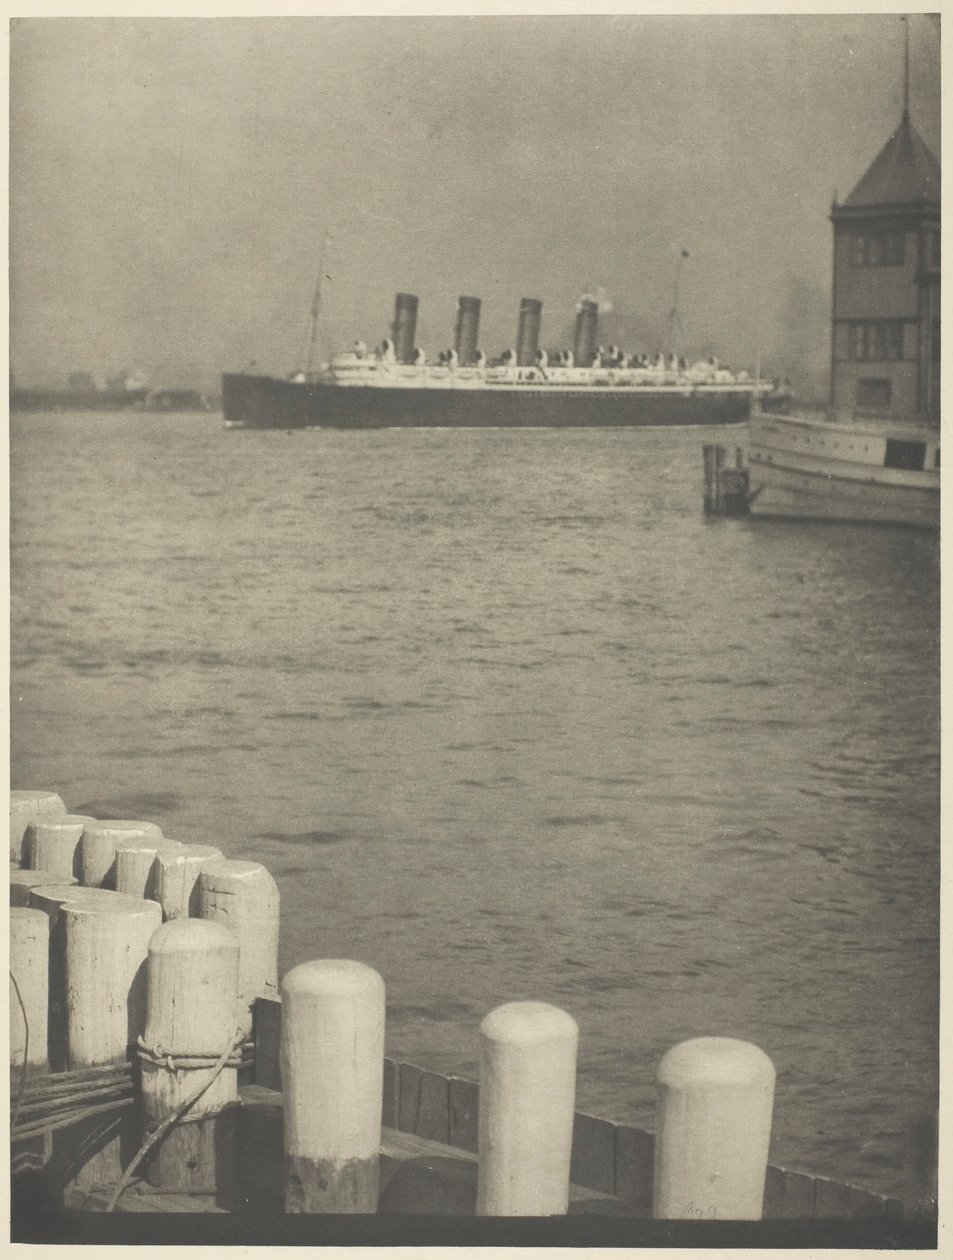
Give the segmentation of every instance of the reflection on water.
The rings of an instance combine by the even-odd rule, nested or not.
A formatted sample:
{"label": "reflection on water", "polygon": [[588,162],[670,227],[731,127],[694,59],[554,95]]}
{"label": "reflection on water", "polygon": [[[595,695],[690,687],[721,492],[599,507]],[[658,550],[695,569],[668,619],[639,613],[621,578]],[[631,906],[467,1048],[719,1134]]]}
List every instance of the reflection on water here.
{"label": "reflection on water", "polygon": [[779,1069],[773,1160],[897,1195],[917,1192],[904,1167],[905,1128],[934,1105],[937,1086],[938,790],[938,563],[936,538],[886,529],[703,520],[700,447],[714,432],[560,431],[223,432],[218,417],[69,414],[12,418],[12,782],[54,788],[82,812],[154,818],[169,835],[265,862],[282,888],[282,967],[316,956],[355,956],[380,969],[389,987],[388,1051],[430,1067],[474,1072],[478,1020],[499,1002],[530,996],[565,1006],[581,1024],[579,1106],[618,1120],[652,1124],[654,1065],[673,1042],[702,1033],[740,1036],[761,1044]]}

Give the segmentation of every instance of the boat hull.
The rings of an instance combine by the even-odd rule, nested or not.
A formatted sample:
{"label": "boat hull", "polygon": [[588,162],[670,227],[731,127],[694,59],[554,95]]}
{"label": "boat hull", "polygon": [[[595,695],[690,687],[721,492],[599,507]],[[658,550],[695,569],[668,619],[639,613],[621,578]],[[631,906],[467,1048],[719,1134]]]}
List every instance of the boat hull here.
{"label": "boat hull", "polygon": [[756,414],[750,422],[748,453],[750,514],[760,517],[903,525],[938,530],[940,521],[939,433],[908,425],[832,424],[803,418]]}
{"label": "boat hull", "polygon": [[446,388],[410,388],[406,386],[344,386],[317,382],[301,383],[264,376],[225,374],[222,379],[223,413],[228,427],[267,428],[331,427],[347,429],[402,427],[632,427],[743,424],[749,417],[753,391],[722,386],[652,388],[647,386],[581,388],[522,385],[512,387]]}

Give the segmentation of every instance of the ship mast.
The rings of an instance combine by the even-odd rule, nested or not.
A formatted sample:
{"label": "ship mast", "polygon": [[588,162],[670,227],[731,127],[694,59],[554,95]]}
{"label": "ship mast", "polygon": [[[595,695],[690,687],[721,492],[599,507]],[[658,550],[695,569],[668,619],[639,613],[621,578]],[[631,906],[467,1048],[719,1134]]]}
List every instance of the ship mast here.
{"label": "ship mast", "polygon": [[681,249],[676,264],[673,288],[673,294],[672,307],[669,318],[669,344],[668,349],[671,353],[675,349],[676,328],[681,336],[682,332],[681,321],[678,310],[678,302],[681,271],[685,261],[690,255],[686,249]]}
{"label": "ship mast", "polygon": [[313,369],[318,333],[318,324],[321,306],[323,277],[326,255],[330,239],[329,233],[325,232],[322,243],[317,276],[310,312],[311,319],[309,344],[305,372],[309,377]]}

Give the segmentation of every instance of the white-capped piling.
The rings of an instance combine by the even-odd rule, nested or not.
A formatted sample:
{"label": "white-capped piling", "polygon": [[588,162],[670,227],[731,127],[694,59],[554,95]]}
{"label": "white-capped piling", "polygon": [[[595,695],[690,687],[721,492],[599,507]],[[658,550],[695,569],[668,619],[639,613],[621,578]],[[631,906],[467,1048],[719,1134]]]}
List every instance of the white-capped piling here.
{"label": "white-capped piling", "polygon": [[770,1059],[754,1044],[729,1038],[705,1037],[680,1043],[662,1058],[657,1073],[658,1101],[653,1214],[656,1219],[761,1219],[772,1117],[775,1071]]}
{"label": "white-capped piling", "polygon": [[238,989],[238,941],[222,924],[180,917],[155,930],[149,945],[147,1015],[141,1056],[143,1101],[147,1131],[168,1122],[203,1084],[209,1086],[150,1151],[146,1176],[153,1185],[163,1189],[217,1194],[226,1198],[233,1193],[236,1173],[237,1045],[235,1018]]}
{"label": "white-capped piling", "polygon": [[10,906],[29,907],[31,889],[54,885],[59,887],[77,884],[75,877],[60,876],[47,871],[35,871],[28,868],[19,868],[10,870]]}
{"label": "white-capped piling", "polygon": [[[67,1070],[72,1070],[124,1063],[145,1026],[146,986],[146,962],[149,940],[161,923],[161,910],[155,902],[133,899],[111,890],[78,888],[60,907],[65,949]],[[98,1119],[89,1126],[91,1133],[100,1134],[99,1140],[90,1144],[89,1157],[78,1160],[74,1181],[79,1187],[114,1182],[122,1173],[122,1131],[125,1126],[129,1140],[134,1140],[131,1111],[117,1124]]]}
{"label": "white-capped piling", "polygon": [[506,1004],[487,1014],[481,1025],[481,1056],[477,1214],[488,1216],[552,1216],[568,1212],[578,1028],[572,1017],[560,1009],[541,1002],[526,1001]]}
{"label": "white-capped piling", "polygon": [[48,1006],[49,918],[41,910],[17,906],[10,910],[10,1060],[12,1069],[24,1069],[29,1073],[41,1073],[48,1068],[47,1026]]}
{"label": "white-capped piling", "polygon": [[64,876],[79,876],[77,852],[84,827],[96,820],[88,816],[68,814],[57,816],[39,816],[28,823],[24,842],[27,852],[27,863],[32,869],[45,871]]}
{"label": "white-capped piling", "polygon": [[140,838],[121,840],[116,845],[116,890],[127,895],[158,901],[158,853],[173,853],[182,848],[180,842],[161,836],[146,836]]}
{"label": "white-capped piling", "polygon": [[155,823],[124,820],[102,820],[89,823],[83,829],[79,847],[79,880],[85,887],[99,887],[116,890],[116,859],[117,847],[123,842],[163,836],[161,830]]}
{"label": "white-capped piling", "polygon": [[251,1033],[253,1002],[258,998],[278,999],[279,892],[274,879],[262,865],[254,862],[218,859],[207,862],[201,869],[196,883],[197,917],[222,923],[235,933],[239,942],[239,990],[237,1020],[244,1033]]}
{"label": "white-capped piling", "polygon": [[29,908],[43,910],[49,921],[49,959],[48,982],[49,999],[48,1018],[48,1052],[50,1065],[53,1072],[65,1071],[67,1064],[67,989],[65,967],[65,936],[61,910],[64,904],[79,893],[88,893],[77,885],[75,880],[56,883],[45,882],[29,888]]}
{"label": "white-capped piling", "polygon": [[211,845],[193,844],[182,844],[175,850],[169,851],[159,850],[157,862],[157,895],[166,920],[193,915],[197,910],[197,897],[195,886],[200,872],[211,860],[224,858],[221,850]]}
{"label": "white-capped piling", "polygon": [[69,1070],[122,1062],[145,1028],[146,1004],[146,962],[150,937],[161,924],[161,911],[157,903],[102,889],[79,889],[61,905],[65,939],[67,990],[67,1062]]}
{"label": "white-capped piling", "polygon": [[28,823],[42,816],[64,815],[67,811],[64,802],[58,794],[48,791],[10,790],[10,853],[11,861],[19,865],[28,859],[23,843]]}
{"label": "white-capped piling", "polygon": [[304,963],[287,972],[282,981],[281,1069],[284,1092],[285,1211],[298,1213],[375,1213],[378,1200],[383,1078],[385,991],[383,979],[370,967],[355,961],[332,959]]}

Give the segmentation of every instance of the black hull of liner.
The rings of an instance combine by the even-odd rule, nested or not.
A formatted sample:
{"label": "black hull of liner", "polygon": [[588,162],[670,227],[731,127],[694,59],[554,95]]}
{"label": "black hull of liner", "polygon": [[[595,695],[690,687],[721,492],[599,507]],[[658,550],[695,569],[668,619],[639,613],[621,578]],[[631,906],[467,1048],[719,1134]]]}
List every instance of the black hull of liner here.
{"label": "black hull of liner", "polygon": [[750,409],[750,394],[659,393],[637,386],[626,392],[580,395],[522,386],[518,391],[413,389],[405,387],[350,387],[298,384],[272,377],[226,374],[222,377],[223,411],[226,423],[252,428],[332,427],[346,429],[371,429],[393,427],[615,427],[710,425],[746,422]]}

